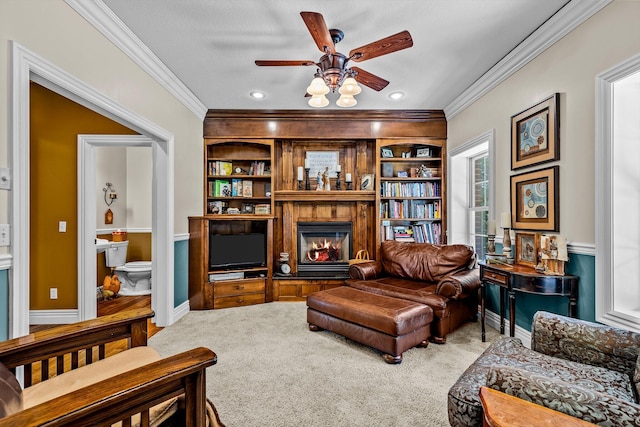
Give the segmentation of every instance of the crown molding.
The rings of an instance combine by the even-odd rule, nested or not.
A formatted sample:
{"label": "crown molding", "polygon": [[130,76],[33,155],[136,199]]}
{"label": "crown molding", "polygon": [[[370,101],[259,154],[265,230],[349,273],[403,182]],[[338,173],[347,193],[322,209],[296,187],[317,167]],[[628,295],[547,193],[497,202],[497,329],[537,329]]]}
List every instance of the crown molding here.
{"label": "crown molding", "polygon": [[201,120],[203,120],[207,110],[205,106],[141,40],[100,0],[65,0],[65,2],[99,31],[110,41],[121,50],[147,73]]}
{"label": "crown molding", "polygon": [[444,109],[447,120],[450,120],[530,62],[547,49],[614,0],[573,0],[568,3],[522,42],[448,105]]}

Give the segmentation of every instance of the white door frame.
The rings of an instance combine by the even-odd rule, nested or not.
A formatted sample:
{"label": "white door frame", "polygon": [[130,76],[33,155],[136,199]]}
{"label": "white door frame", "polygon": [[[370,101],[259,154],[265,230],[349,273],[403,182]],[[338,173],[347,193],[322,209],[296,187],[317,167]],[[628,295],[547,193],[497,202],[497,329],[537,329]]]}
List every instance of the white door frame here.
{"label": "white door frame", "polygon": [[[83,320],[95,318],[97,312],[96,289],[96,276],[97,266],[95,245],[96,227],[96,151],[96,147],[150,147],[154,151],[159,149],[152,139],[141,135],[78,135],[77,141],[78,165],[78,270],[78,298],[79,318]],[[160,280],[157,286],[155,273],[159,274],[158,263],[155,258],[155,252],[159,248],[152,248],[152,277],[154,277],[154,285],[151,290],[151,308],[157,312],[157,305],[156,301],[159,297],[157,288],[167,286],[167,280]],[[160,199],[160,205],[164,204],[164,194],[153,194],[152,206],[156,206],[155,197]],[[158,238],[156,227],[152,225],[152,244]],[[156,179],[156,168],[154,163],[152,175]],[[166,294],[167,290],[163,289],[162,295]],[[153,158],[157,158],[157,154],[153,153]]]}
{"label": "white door frame", "polygon": [[[154,274],[156,321],[157,326],[168,326],[174,322],[174,237],[174,172],[173,168],[174,148],[174,136],[143,117],[129,110],[73,76],[12,40],[10,44],[11,62],[10,78],[9,139],[13,186],[10,195],[10,211],[12,252],[13,260],[9,276],[10,323],[9,328],[10,338],[29,334],[29,243],[30,239],[29,224],[29,197],[30,124],[29,105],[30,81],[34,81],[61,95],[121,124],[151,139],[153,150],[153,204],[152,224],[154,235],[152,250],[154,261]],[[89,237],[85,230],[79,230],[79,236]],[[78,321],[89,314],[78,312]],[[90,238],[96,237],[94,228]],[[95,285],[95,274],[90,283]],[[78,275],[78,280],[82,280],[84,275]],[[95,247],[91,251],[95,254]]]}

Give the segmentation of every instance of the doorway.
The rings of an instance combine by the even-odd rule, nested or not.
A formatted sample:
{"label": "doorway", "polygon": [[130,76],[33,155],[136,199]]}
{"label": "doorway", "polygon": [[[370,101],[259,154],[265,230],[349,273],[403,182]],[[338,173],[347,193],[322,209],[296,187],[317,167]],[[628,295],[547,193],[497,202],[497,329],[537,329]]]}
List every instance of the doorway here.
{"label": "doorway", "polygon": [[[9,274],[11,315],[9,321],[10,338],[29,334],[29,287],[22,284],[29,283],[29,195],[29,83],[33,81],[65,97],[107,117],[137,132],[151,141],[153,165],[153,181],[152,196],[153,204],[152,237],[153,270],[155,293],[156,326],[169,326],[174,320],[173,294],[174,262],[174,242],[173,233],[174,219],[173,174],[174,136],[148,120],[125,108],[12,40],[10,44],[11,62],[11,79],[10,134],[11,158],[14,185],[10,195],[12,226],[12,243],[13,266]],[[90,297],[84,292],[78,295],[78,309],[70,314],[65,321],[73,322],[95,317],[95,289],[91,292],[92,308],[85,308],[84,302]],[[95,227],[90,235],[86,228],[78,230],[78,255],[92,253],[95,265]],[[78,278],[86,278],[88,273],[83,259],[78,262]],[[84,176],[86,164],[79,161],[78,173]],[[82,216],[83,212],[79,207],[77,215]],[[95,282],[95,270],[91,283]]]}

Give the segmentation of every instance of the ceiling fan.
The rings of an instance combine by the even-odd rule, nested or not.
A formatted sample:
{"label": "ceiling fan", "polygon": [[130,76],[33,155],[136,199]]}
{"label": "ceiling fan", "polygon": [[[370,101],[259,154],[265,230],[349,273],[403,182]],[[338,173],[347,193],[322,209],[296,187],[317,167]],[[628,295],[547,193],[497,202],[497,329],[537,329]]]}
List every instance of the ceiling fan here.
{"label": "ceiling fan", "polygon": [[360,62],[411,47],[413,43],[410,33],[406,30],[357,48],[350,51],[348,56],[336,51],[335,44],[339,43],[344,37],[343,31],[336,29],[328,29],[322,14],[315,12],[300,12],[301,16],[318,48],[323,54],[318,62],[311,60],[256,60],[255,64],[259,66],[317,66],[317,71],[314,79],[308,88],[306,96],[310,96],[309,105],[316,107],[324,107],[329,103],[325,95],[330,91],[334,92],[338,90],[341,96],[336,105],[349,108],[357,103],[353,96],[360,93],[359,83],[377,91],[384,89],[390,82],[358,67],[346,67],[350,61]]}

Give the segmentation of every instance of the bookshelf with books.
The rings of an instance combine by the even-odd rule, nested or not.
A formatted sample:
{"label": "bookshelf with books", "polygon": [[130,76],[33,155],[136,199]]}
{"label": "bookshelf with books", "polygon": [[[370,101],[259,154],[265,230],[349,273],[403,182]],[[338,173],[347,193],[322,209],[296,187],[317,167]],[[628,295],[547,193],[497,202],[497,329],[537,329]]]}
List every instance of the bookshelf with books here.
{"label": "bookshelf with books", "polygon": [[272,182],[273,152],[273,140],[233,140],[205,139],[205,204],[204,211],[207,216],[223,216],[227,219],[234,216],[273,216]]}
{"label": "bookshelf with books", "polygon": [[446,140],[429,138],[414,138],[410,139],[378,139],[378,147],[379,182],[376,197],[378,215],[377,230],[380,241],[391,240],[441,244],[446,244],[445,181]]}

